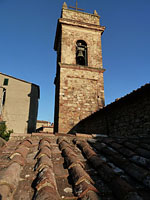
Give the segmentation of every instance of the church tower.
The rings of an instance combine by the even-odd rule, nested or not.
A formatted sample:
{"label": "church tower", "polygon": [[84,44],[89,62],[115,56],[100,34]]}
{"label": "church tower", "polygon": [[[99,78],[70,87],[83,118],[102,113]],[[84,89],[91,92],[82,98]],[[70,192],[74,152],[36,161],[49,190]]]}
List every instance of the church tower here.
{"label": "church tower", "polygon": [[55,105],[54,128],[54,132],[65,133],[69,132],[77,123],[94,112],[98,110],[104,106],[104,92],[103,73],[104,71],[102,61],[102,56],[101,37],[106,27],[100,25],[100,17],[95,10],[93,14],[86,13],[76,8],[76,10],[68,9],[67,5],[68,4],[64,3],[62,9],[61,17],[58,21],[55,41],[54,48],[57,53],[57,69],[55,81]]}

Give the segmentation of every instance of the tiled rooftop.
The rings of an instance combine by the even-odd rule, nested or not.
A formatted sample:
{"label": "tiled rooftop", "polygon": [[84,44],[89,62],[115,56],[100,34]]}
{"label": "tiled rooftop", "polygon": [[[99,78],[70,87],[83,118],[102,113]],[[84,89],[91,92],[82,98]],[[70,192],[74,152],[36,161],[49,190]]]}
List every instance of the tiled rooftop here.
{"label": "tiled rooftop", "polygon": [[78,136],[58,136],[51,135],[43,137],[33,135],[24,139],[17,137],[12,138],[7,144],[0,149],[0,199],[7,200],[56,200],[62,199],[67,200],[79,199],[84,200],[150,200],[150,137],[136,137],[124,138],[101,136],[102,137],[87,136],[85,137],[79,134]]}

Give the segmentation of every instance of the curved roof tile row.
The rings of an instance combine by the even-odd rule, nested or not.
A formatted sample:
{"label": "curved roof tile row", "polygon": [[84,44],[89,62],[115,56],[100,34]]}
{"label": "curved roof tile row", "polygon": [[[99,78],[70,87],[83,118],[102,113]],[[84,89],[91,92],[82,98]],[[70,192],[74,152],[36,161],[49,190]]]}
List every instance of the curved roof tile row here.
{"label": "curved roof tile row", "polygon": [[80,199],[84,200],[88,199],[115,200],[148,200],[150,195],[150,137],[132,137],[128,138],[108,137],[88,138],[90,137],[64,136],[54,136],[50,135],[49,137],[35,136],[21,140],[16,138],[10,140],[5,146],[0,149],[0,194],[2,199],[8,199],[12,198],[16,200],[20,199],[51,200],[63,199],[66,200],[70,199],[74,200]]}

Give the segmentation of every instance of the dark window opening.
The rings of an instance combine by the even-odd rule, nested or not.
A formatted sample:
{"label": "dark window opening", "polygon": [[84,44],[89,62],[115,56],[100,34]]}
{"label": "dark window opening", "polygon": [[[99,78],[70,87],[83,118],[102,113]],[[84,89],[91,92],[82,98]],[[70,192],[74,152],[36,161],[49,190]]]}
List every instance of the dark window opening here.
{"label": "dark window opening", "polygon": [[7,86],[8,84],[9,79],[6,79],[5,77],[3,85]]}
{"label": "dark window opening", "polygon": [[88,63],[87,60],[88,62],[87,55],[87,46],[86,42],[82,40],[78,40],[76,44],[76,64],[78,65],[82,65],[87,66],[88,64]]}
{"label": "dark window opening", "polygon": [[3,93],[2,105],[6,104],[5,103],[6,95],[6,90],[4,88]]}

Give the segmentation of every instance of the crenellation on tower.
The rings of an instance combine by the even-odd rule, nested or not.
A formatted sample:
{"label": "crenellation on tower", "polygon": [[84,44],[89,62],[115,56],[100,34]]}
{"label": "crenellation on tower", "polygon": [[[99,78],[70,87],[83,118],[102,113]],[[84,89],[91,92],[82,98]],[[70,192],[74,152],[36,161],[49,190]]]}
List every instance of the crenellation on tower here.
{"label": "crenellation on tower", "polygon": [[57,71],[55,81],[56,90],[55,99],[55,109],[54,130],[55,132],[66,133],[75,125],[81,120],[88,116],[92,113],[98,110],[104,106],[104,92],[103,73],[104,71],[102,61],[102,57],[101,36],[105,29],[105,27],[100,25],[100,16],[95,12],[91,14],[75,10],[68,9],[67,7],[63,5],[61,17],[58,22],[55,41],[54,48],[57,52]]}

